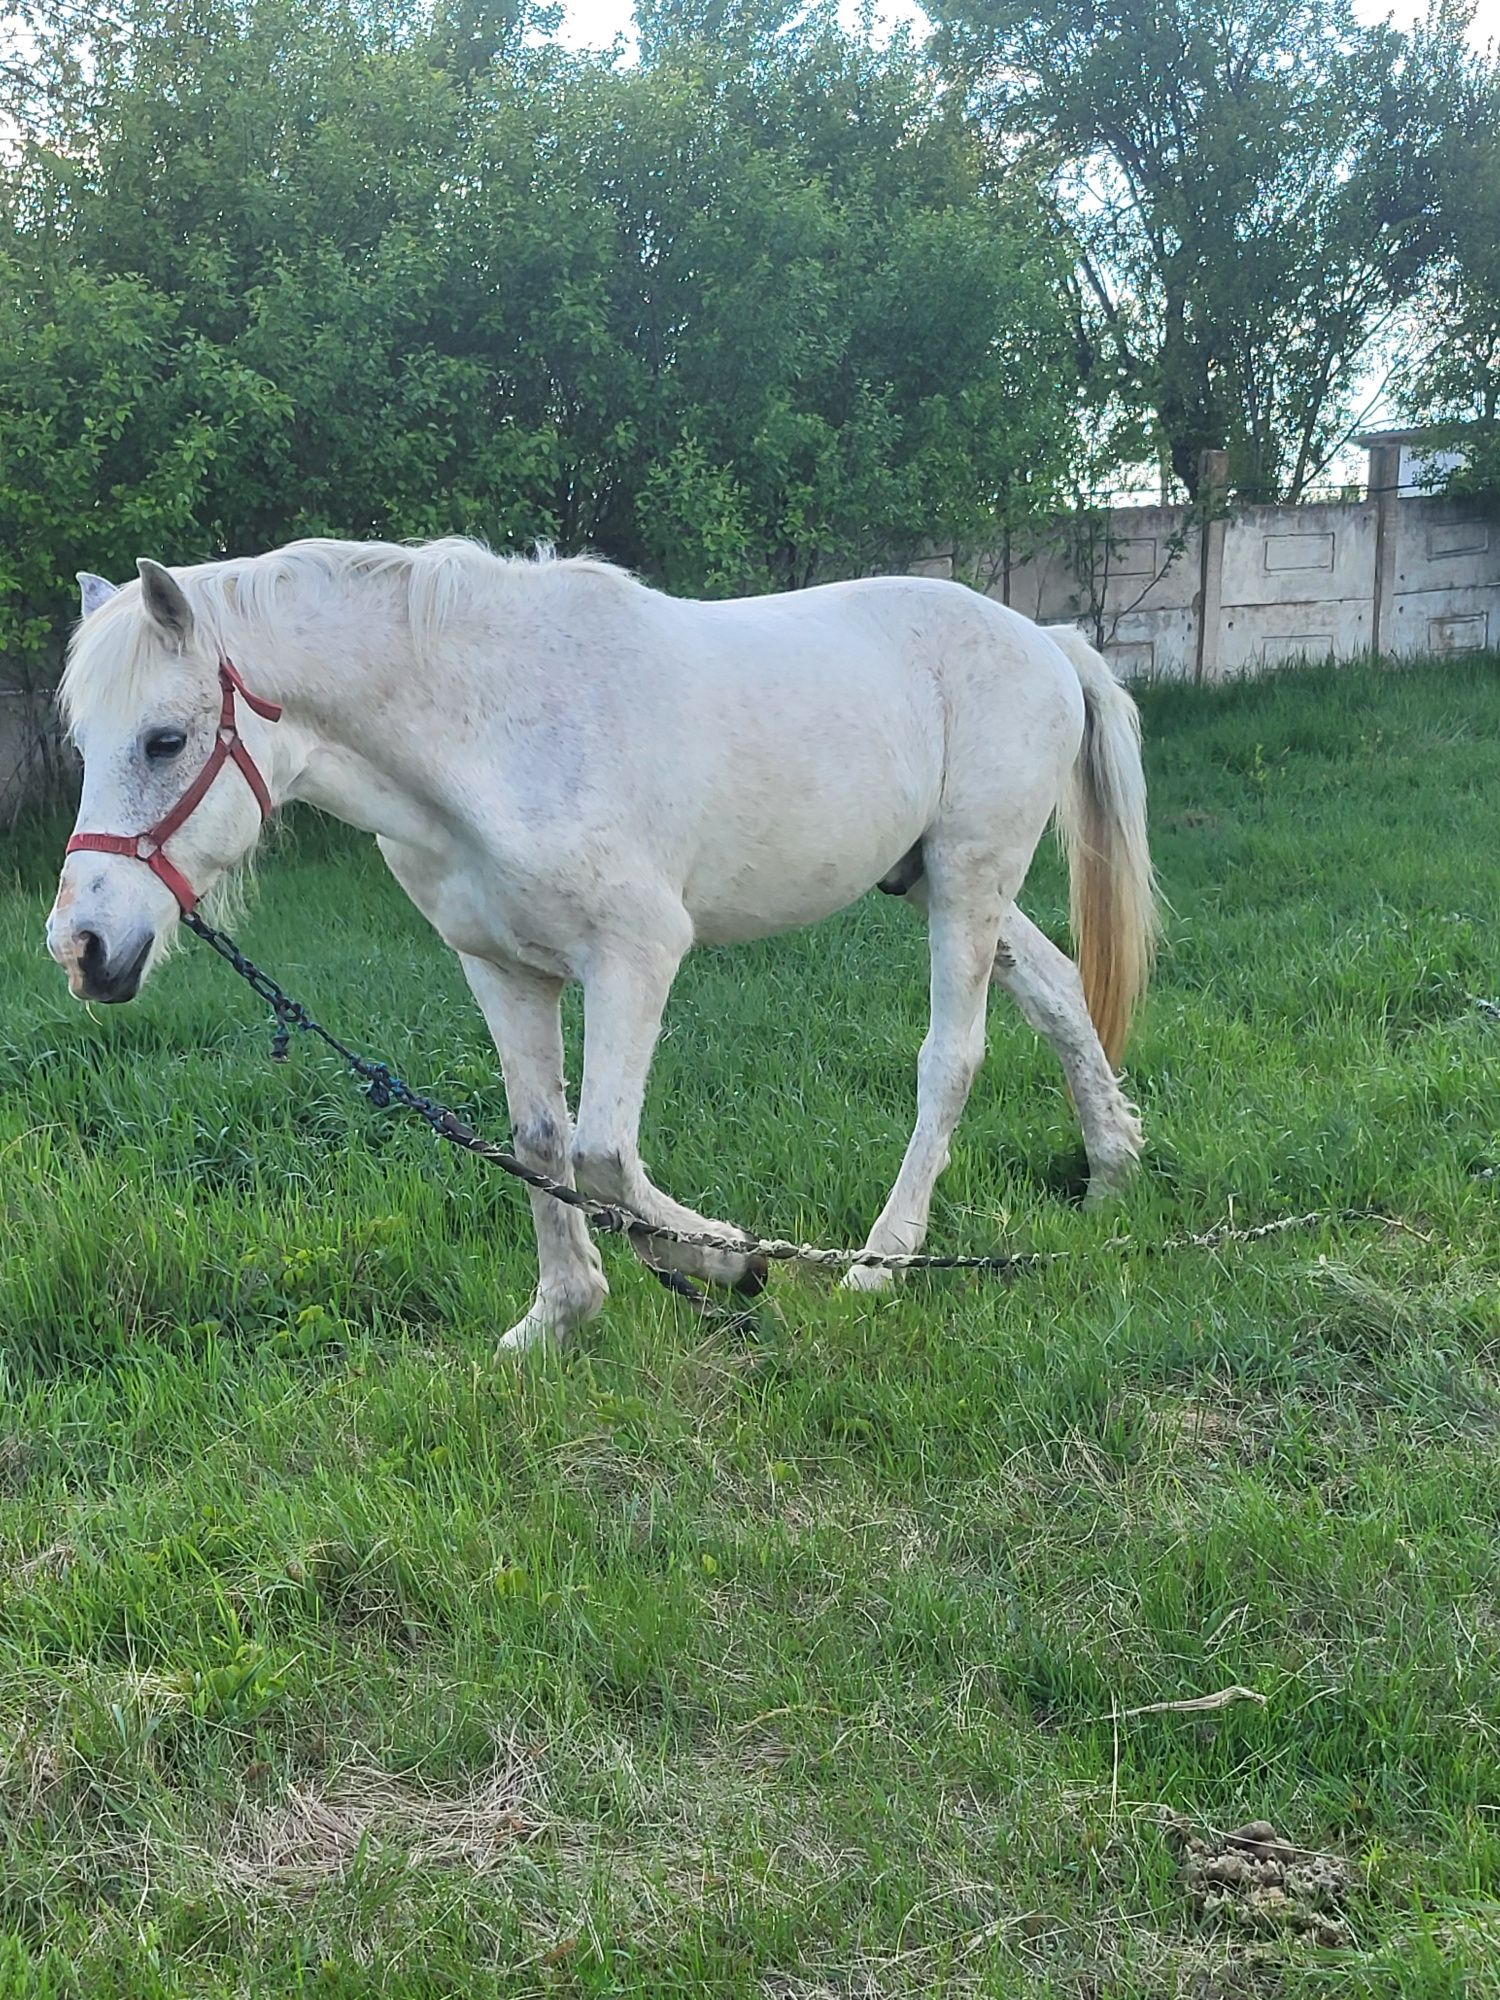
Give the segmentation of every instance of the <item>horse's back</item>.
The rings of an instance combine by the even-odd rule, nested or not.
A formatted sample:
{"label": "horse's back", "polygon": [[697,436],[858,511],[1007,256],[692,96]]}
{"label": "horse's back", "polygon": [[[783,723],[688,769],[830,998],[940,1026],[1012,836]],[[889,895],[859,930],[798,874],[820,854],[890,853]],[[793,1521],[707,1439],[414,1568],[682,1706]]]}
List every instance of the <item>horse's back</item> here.
{"label": "horse's back", "polygon": [[648,592],[668,628],[687,634],[690,644],[707,648],[701,656],[722,666],[772,678],[803,676],[805,694],[815,696],[814,679],[878,678],[892,669],[938,677],[953,689],[969,684],[1015,692],[1025,684],[1070,691],[1075,678],[1047,633],[1020,613],[951,580],[912,576],[881,576],[840,581],[791,592],[718,600],[675,599]]}
{"label": "horse's back", "polygon": [[862,728],[909,727],[913,708],[941,720],[944,761],[972,752],[994,761],[1011,744],[1028,763],[1053,745],[1070,764],[1082,732],[1083,703],[1078,670],[1052,637],[1024,615],[956,582],[925,577],[891,576],[837,582],[800,592],[695,606],[709,615],[707,629],[719,628],[733,635],[733,655],[755,679],[793,687],[801,713],[828,722],[838,713],[857,720]]}

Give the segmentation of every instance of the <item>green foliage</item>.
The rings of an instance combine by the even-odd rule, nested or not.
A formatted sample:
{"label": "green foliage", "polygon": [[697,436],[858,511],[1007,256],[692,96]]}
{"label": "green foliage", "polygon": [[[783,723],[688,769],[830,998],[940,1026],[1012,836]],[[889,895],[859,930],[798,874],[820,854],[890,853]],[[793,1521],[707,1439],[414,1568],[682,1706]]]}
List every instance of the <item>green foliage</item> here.
{"label": "green foliage", "polygon": [[117,33],[104,38],[66,137],[39,124],[7,180],[0,333],[19,360],[0,387],[0,655],[38,656],[54,646],[78,566],[118,575],[150,549],[183,560],[265,547],[300,532],[403,536],[468,530],[503,546],[542,537],[599,548],[687,590],[757,589],[901,563],[926,541],[983,538],[1005,486],[1025,466],[1040,502],[1064,457],[1071,378],[1057,256],[1034,200],[987,189],[982,158],[910,40],[877,45],[817,10],[794,25],[751,23],[737,42],[662,29],[647,64],[625,68],[527,39],[506,9],[442,7],[433,18],[334,0],[139,0]]}
{"label": "green foliage", "polygon": [[1462,447],[1465,454],[1464,462],[1449,477],[1444,486],[1445,493],[1468,499],[1492,515],[1500,515],[1500,422],[1491,421],[1476,425],[1462,427],[1452,432],[1452,442]]}
{"label": "green foliage", "polygon": [[1345,436],[1374,339],[1413,293],[1443,234],[1433,186],[1443,139],[1459,110],[1449,49],[1464,9],[1448,7],[1437,31],[1405,38],[1389,26],[1361,26],[1349,0],[1174,0],[1146,8],[1131,0],[939,0],[936,9],[997,143],[1040,164],[1078,244],[1076,307],[1080,332],[1117,404],[1151,413],[1161,457],[1192,492],[1202,450],[1228,446],[1233,486],[1248,499],[1297,498]]}
{"label": "green foliage", "polygon": [[1421,333],[1405,399],[1409,411],[1420,420],[1494,426],[1500,418],[1500,194],[1500,64],[1465,47],[1461,32],[1472,20],[1473,8],[1451,0],[1436,9],[1423,37],[1431,64],[1446,63],[1445,100],[1448,110],[1432,172],[1434,206],[1440,222],[1439,246],[1424,280]]}
{"label": "green foliage", "polygon": [[0,658],[45,659],[55,650],[61,594],[77,568],[128,573],[135,555],[155,546],[196,552],[223,476],[221,461],[236,452],[240,439],[287,419],[287,399],[232,351],[200,337],[177,301],[133,276],[100,276],[81,264],[43,271],[13,255],[0,256],[0,345],[9,360],[0,382]]}
{"label": "green foliage", "polygon": [[1441,243],[1422,283],[1416,344],[1402,389],[1407,415],[1433,428],[1433,442],[1459,446],[1466,461],[1447,481],[1446,489],[1500,514],[1500,224],[1500,65],[1467,49],[1446,27],[1466,24],[1470,10],[1458,5],[1438,10],[1426,34],[1447,56],[1451,112],[1434,170],[1434,201],[1441,220]]}
{"label": "green foliage", "polygon": [[[1129,1061],[1150,1148],[1121,1211],[1093,1218],[1069,1204],[1077,1133],[1053,1056],[997,993],[988,1056],[938,1191],[932,1248],[1035,1246],[1074,1257],[1010,1284],[937,1275],[876,1301],[778,1270],[750,1328],[703,1324],[609,1241],[610,1307],[565,1357],[496,1361],[535,1277],[528,1204],[510,1183],[369,1105],[307,1047],[271,1065],[260,1009],[211,953],[185,949],[129,1008],[79,1009],[40,946],[64,830],[8,843],[0,906],[0,1986],[4,2000],[179,2000],[318,1993],[380,2000],[709,2000],[871,1993],[897,2000],[1430,1999],[1493,1995],[1500,1934],[1500,1243],[1494,800],[1500,784],[1500,674],[1474,658],[1147,691],[1144,736],[1170,934]],[[858,1241],[906,1143],[928,980],[915,913],[878,896],[809,934],[691,958],[673,998],[644,1127],[653,1172],[682,1199],[778,1235]],[[301,819],[267,863],[244,941],[327,1018],[503,1133],[499,1068],[461,973],[361,838]],[[1259,1819],[1351,1869],[1344,1943],[1195,1907],[1169,1840],[1174,1813],[1207,1830]],[[1339,1206],[1391,1215],[1211,1253],[1149,1254],[1167,1236]],[[1065,883],[1044,853],[1024,900],[1048,930],[1065,924]],[[1265,1697],[1197,1714],[1170,1705],[1238,1686]]]}
{"label": "green foliage", "polygon": [[641,62],[566,54],[532,0],[130,0],[83,15],[72,0],[25,0],[0,63],[0,130],[17,132],[0,178],[0,660],[33,683],[52,671],[79,566],[118,576],[148,549],[182,560],[267,547],[299,532],[405,536],[468,530],[501,545],[595,546],[681,591],[749,591],[904,564],[925,548],[980,551],[1004,525],[1095,498],[1119,465],[1161,454],[1191,486],[1201,446],[1229,442],[1234,485],[1253,497],[1302,490],[1336,441],[1373,332],[1421,281],[1430,339],[1410,393],[1425,415],[1492,417],[1497,383],[1491,186],[1496,170],[1495,66],[1461,54],[1466,0],[1447,0],[1410,36],[1354,24],[1344,0],[1219,9],[950,0],[934,47],[842,28],[828,0],[651,0],[640,8]]}
{"label": "green foliage", "polygon": [[[642,421],[656,448],[641,552],[648,565],[687,586],[696,560],[691,524],[704,517],[716,544],[710,575],[719,586],[800,585],[827,573],[899,562],[930,539],[951,547],[989,534],[1005,487],[1027,467],[1049,498],[1065,461],[1072,376],[1058,287],[1064,271],[1035,203],[987,191],[971,134],[934,97],[927,67],[904,39],[880,51],[841,32],[829,13],[815,11],[794,29],[716,44],[683,27],[656,36],[654,65],[622,82],[634,105],[595,177],[616,191],[622,271],[634,273],[651,387]],[[747,244],[746,213],[762,218]]]}

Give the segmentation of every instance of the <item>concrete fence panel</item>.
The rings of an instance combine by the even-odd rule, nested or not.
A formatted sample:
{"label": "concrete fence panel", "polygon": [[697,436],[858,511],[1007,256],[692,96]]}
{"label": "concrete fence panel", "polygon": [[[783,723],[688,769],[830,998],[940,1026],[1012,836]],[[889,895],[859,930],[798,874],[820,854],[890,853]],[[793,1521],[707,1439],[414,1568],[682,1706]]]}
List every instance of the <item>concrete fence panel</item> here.
{"label": "concrete fence panel", "polygon": [[[1268,670],[1299,660],[1349,659],[1375,653],[1404,657],[1500,648],[1500,521],[1485,520],[1471,505],[1425,494],[1413,481],[1411,433],[1382,433],[1370,438],[1366,497],[1293,505],[1114,508],[1045,525],[977,566],[980,587],[1043,623],[1070,622],[1085,630],[1126,677],[1216,680]],[[1206,459],[1204,488],[1210,495],[1223,475],[1223,453]]]}

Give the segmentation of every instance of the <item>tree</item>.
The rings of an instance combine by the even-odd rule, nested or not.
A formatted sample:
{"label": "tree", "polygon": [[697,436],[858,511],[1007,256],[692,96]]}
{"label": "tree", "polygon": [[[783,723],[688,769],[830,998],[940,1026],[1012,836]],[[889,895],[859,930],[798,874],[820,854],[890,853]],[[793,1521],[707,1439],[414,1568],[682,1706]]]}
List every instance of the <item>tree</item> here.
{"label": "tree", "polygon": [[986,189],[982,156],[918,46],[901,35],[882,46],[842,31],[830,7],[785,20],[777,10],[731,18],[714,6],[715,35],[704,34],[696,11],[653,14],[642,70],[616,79],[629,110],[589,151],[591,174],[617,216],[619,304],[647,377],[640,440],[648,459],[647,502],[636,515],[643,561],[685,582],[696,566],[699,532],[714,524],[709,576],[715,588],[799,585],[852,570],[902,565],[927,544],[968,545],[991,536],[1004,490],[1029,469],[1038,501],[1055,495],[1072,431],[1072,342],[1058,294],[1063,271],[1034,194]]}
{"label": "tree", "polygon": [[1420,30],[1435,64],[1445,62],[1447,112],[1433,169],[1438,251],[1425,277],[1415,317],[1414,356],[1402,399],[1410,415],[1427,422],[1494,427],[1500,420],[1500,60],[1493,47],[1481,55],[1467,43],[1475,12],[1472,0],[1445,0]]}
{"label": "tree", "polygon": [[1437,0],[1420,31],[1434,69],[1443,69],[1447,110],[1432,171],[1438,248],[1412,308],[1408,359],[1399,400],[1408,417],[1432,427],[1434,442],[1461,445],[1464,460],[1446,482],[1446,489],[1500,511],[1500,58],[1493,45],[1480,54],[1471,40],[1476,10],[1471,0]]}
{"label": "tree", "polygon": [[[1035,198],[986,188],[982,155],[913,43],[871,44],[823,12],[790,23],[757,17],[713,43],[672,28],[633,69],[516,35],[505,0],[429,11],[356,0],[123,0],[120,26],[81,57],[63,133],[38,124],[1,188],[4,333],[20,360],[0,385],[0,543],[24,553],[0,563],[0,652],[49,651],[72,606],[74,567],[118,573],[150,546],[183,560],[267,547],[300,532],[401,536],[467,530],[504,547],[543,538],[600,549],[686,590],[754,589],[903,563],[929,541],[983,538],[1009,486],[1045,505],[1068,454],[1072,335],[1057,299],[1063,271]],[[77,50],[73,19],[57,22],[57,49]]]}
{"label": "tree", "polygon": [[[200,414],[211,435],[186,519],[175,524],[170,546],[183,559],[269,546],[297,532],[404,535],[463,529],[504,542],[547,534],[557,525],[545,491],[557,442],[554,415],[518,437],[504,363],[535,329],[520,276],[531,273],[570,332],[566,272],[586,234],[570,191],[557,200],[536,162],[548,152],[553,78],[522,73],[479,104],[467,64],[443,68],[427,16],[363,11],[341,0],[177,0],[167,9],[137,0],[122,37],[95,52],[84,142],[52,146],[37,132],[11,180],[10,257],[31,278],[16,335],[22,351],[47,352],[51,296],[79,275],[119,278],[155,307],[152,353],[162,381],[174,381],[188,352],[265,392]],[[154,480],[152,453],[170,460],[184,416],[178,398],[160,394],[136,433],[142,454],[128,476],[95,491],[64,543],[92,542],[83,566],[106,569],[133,490]],[[471,197],[479,166],[498,153],[519,176],[517,196],[491,183],[496,259],[487,273],[467,268],[458,212]],[[76,366],[75,407],[57,417],[59,449],[81,449],[94,430],[82,406],[93,380],[117,372],[118,359],[103,346]],[[475,290],[502,291],[511,304],[508,336],[473,314]],[[43,394],[44,366],[11,383],[16,397]],[[55,608],[70,596],[59,564]]]}
{"label": "tree", "polygon": [[1099,356],[1119,402],[1150,411],[1163,460],[1192,493],[1202,450],[1228,445],[1233,485],[1247,498],[1300,497],[1345,436],[1370,346],[1415,289],[1432,247],[1430,164],[1441,97],[1423,66],[1423,43],[1356,23],[1349,0],[936,0],[948,59],[965,79],[1003,161],[1028,163],[1047,175],[1058,215],[1077,243],[1073,298],[1081,345]]}

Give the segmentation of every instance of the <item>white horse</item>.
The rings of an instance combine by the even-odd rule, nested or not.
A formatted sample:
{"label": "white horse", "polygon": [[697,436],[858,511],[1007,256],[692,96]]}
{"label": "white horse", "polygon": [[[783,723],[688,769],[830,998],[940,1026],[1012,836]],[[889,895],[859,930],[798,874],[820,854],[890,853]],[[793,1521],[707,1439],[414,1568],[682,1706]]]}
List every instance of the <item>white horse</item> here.
{"label": "white horse", "polygon": [[[88,576],[61,694],[85,766],[80,814],[47,933],[78,997],[128,1001],[169,944],[181,910],[248,855],[272,806],[303,799],[374,835],[395,878],[459,958],[500,1053],[516,1151],[527,1163],[669,1229],[742,1235],[671,1200],[648,1179],[637,1141],[647,1076],[669,991],[690,947],[757,938],[827,918],[878,884],[925,909],[930,934],[931,1020],[918,1060],[916,1129],[867,1249],[908,1254],[923,1244],[933,1189],[982,1056],[988,984],[1002,985],[1060,1057],[1083,1128],[1095,1200],[1114,1189],[1138,1157],[1141,1130],[1113,1072],[1149,967],[1155,919],[1136,708],[1104,662],[1072,629],[1048,630],[956,584],[898,576],[723,603],[674,600],[598,560],[504,559],[461,539],[408,547],[320,540],[173,572],[148,560],[122,589]],[[583,1217],[533,1194],[540,1285],[507,1346],[563,1336],[600,1310],[608,1286]],[[1015,907],[1034,849],[1054,814],[1068,843],[1078,967]],[[765,1273],[754,1258],[641,1238],[650,1261],[752,1291]],[[586,1044],[576,1128],[565,1097],[559,998],[569,979],[584,987]],[[855,1267],[845,1282],[872,1289],[888,1274]]]}

